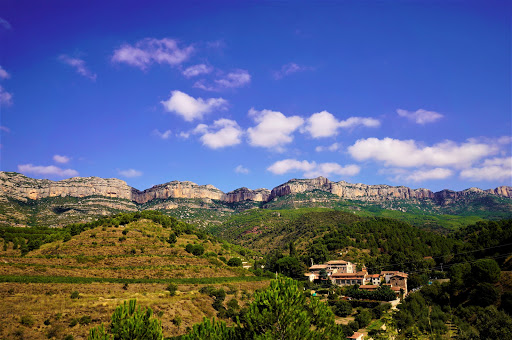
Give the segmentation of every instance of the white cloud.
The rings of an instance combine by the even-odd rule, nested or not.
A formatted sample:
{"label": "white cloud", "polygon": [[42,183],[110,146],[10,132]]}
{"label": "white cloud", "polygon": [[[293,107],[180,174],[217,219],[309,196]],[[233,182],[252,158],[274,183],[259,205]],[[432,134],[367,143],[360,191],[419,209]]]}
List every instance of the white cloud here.
{"label": "white cloud", "polygon": [[460,174],[462,178],[476,181],[483,180],[491,181],[496,180],[506,180],[510,181],[512,178],[512,157],[504,157],[502,158],[498,158],[486,159],[481,166],[462,170]]}
{"label": "white cloud", "polygon": [[11,105],[12,103],[12,97],[13,97],[11,93],[5,91],[1,85],[0,86],[0,104]]}
{"label": "white cloud", "polygon": [[334,143],[328,146],[317,146],[315,149],[316,152],[329,151],[333,152],[338,150],[341,149],[341,144],[339,143]]}
{"label": "white cloud", "polygon": [[171,97],[166,101],[161,101],[161,103],[167,111],[176,113],[184,118],[185,120],[190,122],[196,119],[202,119],[203,115],[217,109],[221,110],[226,108],[228,102],[222,98],[210,98],[206,100],[199,98],[196,99],[180,91],[171,91]]}
{"label": "white cloud", "polygon": [[25,164],[21,165],[18,165],[18,170],[20,173],[31,174],[50,176],[67,177],[71,177],[78,176],[78,171],[71,169],[63,169],[53,165],[49,166],[35,166],[31,164]]}
{"label": "white cloud", "polygon": [[286,160],[277,161],[266,169],[275,174],[284,174],[290,172],[303,172],[303,175],[308,178],[321,176],[328,177],[332,175],[347,176],[352,176],[358,174],[360,171],[360,167],[353,164],[342,166],[337,163],[320,163],[318,164],[314,161],[310,162],[305,160],[303,161],[299,161],[295,159],[284,159]]}
{"label": "white cloud", "polygon": [[66,64],[73,67],[76,71],[78,73],[83,76],[92,80],[95,81],[97,77],[97,75],[88,70],[85,64],[85,61],[81,59],[77,58],[73,58],[67,55],[63,54],[61,55],[60,55],[58,59],[65,64]]}
{"label": "white cloud", "polygon": [[137,42],[133,45],[126,44],[115,50],[112,59],[113,62],[126,63],[144,70],[152,64],[154,63],[163,64],[167,64],[174,66],[181,64],[190,57],[194,50],[193,46],[188,46],[180,49],[176,40],[168,38],[159,39],[151,38],[146,38]]}
{"label": "white cloud", "polygon": [[1,65],[0,68],[0,79],[6,79],[10,78],[10,74],[4,69],[3,69]]}
{"label": "white cloud", "polygon": [[220,91],[229,88],[235,88],[242,87],[251,82],[251,77],[247,70],[243,70],[239,69],[229,73],[221,78],[214,80],[214,84],[209,84],[206,80],[202,79],[196,82],[193,86],[207,91]]}
{"label": "white cloud", "polygon": [[214,80],[218,85],[223,88],[236,88],[241,87],[249,83],[251,79],[251,77],[247,70],[243,70],[239,69],[229,73],[224,77],[220,79]]}
{"label": "white cloud", "polygon": [[429,111],[422,109],[413,112],[401,109],[396,110],[399,116],[404,117],[419,124],[423,124],[435,122],[443,117],[443,115],[439,113],[433,111]]}
{"label": "white cloud", "polygon": [[200,139],[204,145],[210,148],[215,149],[236,145],[241,143],[242,131],[236,121],[227,119],[219,119],[214,122],[212,126],[208,126],[205,124],[199,124],[193,131],[194,134],[201,134]]}
{"label": "white cloud", "polygon": [[132,178],[141,176],[143,173],[140,171],[133,169],[129,169],[125,170],[118,170],[118,173],[122,176],[129,178]]}
{"label": "white cloud", "polygon": [[380,126],[380,122],[376,119],[372,118],[358,117],[351,117],[345,120],[338,121],[334,115],[326,111],[322,111],[311,115],[307,120],[307,124],[305,130],[314,138],[330,137],[336,135],[339,128],[352,128],[361,125],[367,127],[376,127]]}
{"label": "white cloud", "polygon": [[249,138],[249,145],[270,148],[275,148],[275,150],[280,152],[284,151],[283,145],[292,142],[293,138],[292,133],[300,127],[305,122],[302,118],[298,116],[287,117],[280,112],[267,110],[258,111],[252,108],[249,111],[249,115],[253,117],[255,122],[259,124],[247,130]]}
{"label": "white cloud", "polygon": [[307,124],[305,130],[309,132],[312,137],[315,138],[327,137],[336,135],[339,123],[337,119],[330,113],[326,111],[321,112],[312,114],[307,120]]}
{"label": "white cloud", "polygon": [[0,25],[4,27],[5,29],[10,30],[12,27],[10,23],[6,20],[2,18],[0,18]]}
{"label": "white cloud", "polygon": [[408,167],[418,167],[423,166],[444,167],[448,166],[459,168],[466,167],[482,158],[496,153],[500,149],[496,143],[485,143],[470,139],[464,143],[458,144],[452,141],[447,140],[432,146],[420,146],[415,140],[401,140],[389,138],[379,139],[375,138],[359,139],[354,145],[348,147],[348,151],[353,158],[360,161],[371,160],[382,162],[387,166]]}
{"label": "white cloud", "polygon": [[196,76],[203,74],[207,74],[212,72],[213,68],[210,66],[203,64],[197,64],[199,65],[194,65],[187,68],[182,72],[184,76],[188,78]]}
{"label": "white cloud", "polygon": [[57,154],[53,156],[53,160],[58,163],[64,164],[69,162],[70,160],[70,158],[66,156],[58,155]]}
{"label": "white cloud", "polygon": [[235,173],[246,174],[248,174],[250,172],[249,169],[248,169],[241,165],[239,165],[234,169]]}
{"label": "white cloud", "polygon": [[313,69],[310,67],[302,66],[292,62],[287,64],[283,65],[279,71],[274,72],[274,78],[278,80],[281,79],[286,76],[290,75],[294,73],[311,70]]}
{"label": "white cloud", "polygon": [[0,126],[0,131],[3,131],[7,133],[10,133],[10,129],[8,127],[4,126]]}
{"label": "white cloud", "polygon": [[350,117],[349,119],[343,120],[339,122],[339,127],[344,128],[352,128],[357,126],[372,127],[379,127],[380,125],[380,121],[376,119],[367,117]]}
{"label": "white cloud", "polygon": [[163,132],[161,132],[157,129],[156,129],[154,130],[153,130],[152,134],[164,140],[168,139],[171,135],[171,130],[167,130]]}
{"label": "white cloud", "polygon": [[444,179],[449,177],[453,175],[453,171],[451,169],[441,168],[433,168],[435,169],[423,170],[417,170],[408,175],[405,179],[409,181],[419,182],[427,180],[435,180]]}

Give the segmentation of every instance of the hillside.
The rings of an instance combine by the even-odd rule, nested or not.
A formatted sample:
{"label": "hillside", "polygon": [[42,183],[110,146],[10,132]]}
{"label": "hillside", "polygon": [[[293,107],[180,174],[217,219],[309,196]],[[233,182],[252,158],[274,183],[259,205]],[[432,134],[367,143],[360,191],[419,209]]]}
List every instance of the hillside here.
{"label": "hillside", "polygon": [[[60,339],[70,334],[77,338],[85,337],[89,328],[109,319],[115,307],[123,301],[134,298],[144,305],[150,306],[161,319],[166,337],[185,332],[186,327],[201,321],[203,316],[216,316],[212,297],[198,292],[202,286],[212,284],[227,291],[228,299],[245,299],[251,292],[268,284],[267,280],[253,275],[250,271],[237,267],[229,267],[224,263],[232,256],[248,260],[256,254],[225,242],[220,242],[184,223],[154,212],[139,214],[124,214],[86,224],[74,224],[61,229],[35,228],[0,228],[0,235],[4,243],[0,251],[0,338],[23,337],[33,339],[43,339],[54,336]],[[172,297],[166,287],[171,283],[177,284],[177,294]],[[182,319],[181,327],[176,327],[171,321],[178,316]]]}

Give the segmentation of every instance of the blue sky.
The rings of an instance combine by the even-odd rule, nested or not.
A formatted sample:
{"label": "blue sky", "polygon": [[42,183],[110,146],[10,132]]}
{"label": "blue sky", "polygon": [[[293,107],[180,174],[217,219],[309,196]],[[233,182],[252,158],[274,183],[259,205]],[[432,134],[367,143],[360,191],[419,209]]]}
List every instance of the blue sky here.
{"label": "blue sky", "polygon": [[56,180],[76,176],[116,177],[139,189],[174,180],[188,180],[201,184],[211,184],[226,192],[242,186],[272,188],[292,178],[323,177],[355,183],[403,185],[418,188],[462,190],[474,186],[486,188],[512,184],[511,131],[511,5],[504,1],[307,1],[152,1],[149,5],[138,1],[5,1],[0,2],[0,101],[1,171],[18,171],[32,177]]}

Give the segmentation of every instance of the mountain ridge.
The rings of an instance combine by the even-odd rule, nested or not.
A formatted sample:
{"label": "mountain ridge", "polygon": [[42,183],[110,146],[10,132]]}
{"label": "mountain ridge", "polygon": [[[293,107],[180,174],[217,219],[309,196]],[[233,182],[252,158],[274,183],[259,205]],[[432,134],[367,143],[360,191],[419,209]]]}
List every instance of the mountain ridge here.
{"label": "mountain ridge", "polygon": [[491,195],[512,198],[512,186],[500,186],[496,188],[484,190],[477,188],[470,188],[460,191],[446,189],[436,192],[424,188],[412,189],[406,186],[374,185],[368,185],[360,183],[349,183],[345,181],[334,182],[324,177],[319,177],[311,179],[292,179],[270,190],[265,188],[251,189],[244,187],[225,193],[211,184],[199,185],[190,181],[172,181],[154,186],[141,191],[130,186],[125,181],[114,178],[86,177],[75,177],[58,181],[53,181],[46,179],[34,179],[15,172],[0,172],[0,194],[20,200],[36,200],[41,198],[61,196],[82,197],[97,195],[106,197],[126,199],[141,204],[156,199],[181,198],[193,198],[217,200],[229,203],[234,203],[248,200],[265,203],[286,195],[318,190],[329,192],[343,199],[370,201],[379,201],[401,199],[432,199],[438,204],[443,205],[472,194]]}

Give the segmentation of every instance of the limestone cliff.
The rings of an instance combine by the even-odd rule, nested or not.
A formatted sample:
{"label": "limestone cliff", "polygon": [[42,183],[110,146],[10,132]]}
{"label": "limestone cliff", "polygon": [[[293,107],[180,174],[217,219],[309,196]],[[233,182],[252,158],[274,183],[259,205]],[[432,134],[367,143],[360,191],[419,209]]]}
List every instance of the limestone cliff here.
{"label": "limestone cliff", "polygon": [[253,190],[243,187],[230,192],[229,192],[222,197],[223,201],[230,203],[238,202],[248,200],[260,202],[268,202],[270,195],[270,190],[266,189],[259,189]]}
{"label": "limestone cliff", "polygon": [[47,197],[65,196],[78,197],[84,197],[97,195],[107,197],[121,198],[125,199],[132,200],[132,188],[123,181],[118,179],[106,179],[95,177],[75,177],[59,181],[33,179],[18,173],[10,172],[0,172],[0,194],[24,201],[28,199],[34,200]]}
{"label": "limestone cliff", "polygon": [[410,199],[414,198],[421,199],[434,197],[434,193],[427,189],[412,189],[402,186],[395,187],[386,185],[380,185],[352,184],[344,181],[336,182],[332,182],[322,176],[314,179],[293,179],[273,189],[269,199],[272,199],[290,194],[316,190],[320,190],[328,192],[345,199],[351,199],[369,201],[379,201],[393,199]]}
{"label": "limestone cliff", "polygon": [[124,181],[117,179],[106,179],[95,177],[76,177],[59,181],[33,179],[14,172],[0,172],[0,195],[24,201],[28,199],[34,200],[47,197],[64,196],[78,197],[99,196],[125,199],[141,204],[156,199],[176,198],[214,200],[230,203],[245,201],[267,202],[282,196],[318,190],[328,192],[343,199],[380,202],[384,201],[402,199],[433,199],[438,205],[445,205],[470,195],[494,195],[512,198],[512,187],[502,186],[495,189],[482,190],[477,188],[472,188],[457,192],[449,190],[445,190],[435,193],[427,189],[413,189],[401,186],[354,184],[343,181],[333,182],[323,177],[319,177],[311,179],[293,179],[272,189],[260,189],[252,190],[244,187],[225,193],[211,185],[200,185],[187,181],[174,181],[154,186],[143,191],[138,190],[127,185]]}
{"label": "limestone cliff", "polygon": [[145,203],[151,200],[156,199],[179,198],[205,198],[219,200],[223,199],[224,193],[212,185],[198,185],[195,183],[188,181],[173,181],[163,184],[154,186],[141,192],[135,189],[132,192],[132,200],[138,203]]}

